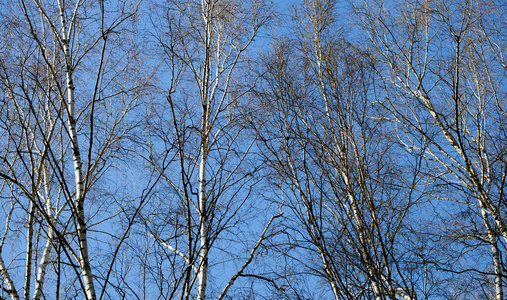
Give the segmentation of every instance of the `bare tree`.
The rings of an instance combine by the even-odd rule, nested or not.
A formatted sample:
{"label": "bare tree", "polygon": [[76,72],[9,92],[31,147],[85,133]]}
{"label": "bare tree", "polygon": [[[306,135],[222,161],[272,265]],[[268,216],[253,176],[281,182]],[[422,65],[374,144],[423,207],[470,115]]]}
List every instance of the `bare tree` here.
{"label": "bare tree", "polygon": [[[385,120],[380,109],[373,101],[374,74],[371,68],[373,60],[367,51],[352,45],[338,20],[336,1],[306,1],[296,11],[294,18],[297,28],[286,41],[276,44],[274,51],[267,59],[268,72],[266,76],[267,92],[263,93],[269,118],[272,122],[264,140],[270,154],[273,167],[278,171],[280,189],[286,206],[291,210],[291,218],[285,219],[289,238],[282,251],[310,271],[326,280],[335,299],[416,299],[420,283],[409,280],[416,271],[430,277],[423,271],[424,263],[416,270],[407,269],[408,261],[418,261],[406,251],[409,232],[404,223],[418,199],[414,188],[419,177],[418,171],[403,172],[403,160],[395,159],[403,153],[392,138],[392,128]],[[316,258],[307,264],[297,253],[305,248]],[[318,257],[321,264],[313,263]],[[287,285],[290,275],[286,275]]]}
{"label": "bare tree", "polygon": [[[250,126],[254,105],[248,95],[257,81],[248,68],[252,62],[247,54],[259,32],[269,19],[269,8],[261,1],[241,1],[206,0],[185,2],[171,1],[166,5],[154,6],[161,13],[152,22],[163,62],[161,80],[165,95],[164,103],[154,101],[152,115],[148,120],[150,134],[146,161],[165,178],[165,184],[159,187],[160,202],[153,202],[154,207],[144,216],[148,231],[156,242],[152,247],[161,257],[163,267],[153,266],[153,278],[160,291],[160,297],[186,299],[224,298],[236,280],[247,275],[249,266],[262,242],[269,237],[269,226],[279,213],[268,219],[253,211],[263,212],[263,204],[252,197],[258,193],[254,189],[261,179],[259,175],[261,167],[255,156],[255,143],[258,133]],[[230,278],[223,282],[218,281],[215,288],[209,289],[210,260],[216,265],[227,265],[229,271],[220,278]],[[263,222],[264,226],[253,226],[258,230],[248,237],[249,222]],[[232,268],[238,270],[230,274]],[[156,278],[164,278],[163,283]]]}
{"label": "bare tree", "polygon": [[[383,94],[379,93],[379,103],[390,113],[390,117],[399,129],[399,138],[406,146],[408,150],[422,157],[428,164],[427,174],[430,181],[443,187],[444,192],[432,194],[436,198],[454,201],[453,209],[464,212],[474,220],[472,224],[482,224],[482,229],[476,230],[468,224],[454,224],[449,230],[459,234],[459,239],[465,252],[489,244],[493,269],[480,270],[480,266],[470,266],[469,271],[490,273],[494,279],[495,299],[504,299],[505,274],[502,264],[502,252],[507,242],[507,231],[505,215],[505,194],[506,160],[505,133],[503,127],[505,120],[505,77],[503,53],[505,36],[497,28],[505,25],[497,17],[497,12],[505,10],[504,5],[489,1],[425,1],[412,3],[402,1],[386,3],[382,2],[366,3],[357,6],[357,11],[368,33],[378,61],[377,72],[383,80]],[[457,267],[451,271],[464,272]],[[476,239],[476,243],[467,243],[471,239]]]}
{"label": "bare tree", "polygon": [[[158,299],[314,298],[359,299],[504,298],[507,280],[504,262],[507,243],[505,183],[507,178],[506,37],[505,5],[491,0],[447,1],[354,1],[352,15],[338,0],[305,0],[295,6],[291,20],[282,18],[282,27],[272,28],[273,10],[268,1],[208,0],[149,2],[66,0],[0,2],[0,257],[1,299],[119,298]],[[266,56],[261,54],[270,36],[268,30],[278,34]],[[359,28],[344,17],[358,17]]]}
{"label": "bare tree", "polygon": [[[135,55],[117,52],[126,40],[120,40],[123,23],[136,13],[136,3],[121,2],[111,11],[103,2],[77,1],[68,2],[20,1],[8,6],[2,20],[3,30],[6,36],[1,45],[4,55],[0,61],[2,98],[2,125],[1,129],[2,147],[0,176],[2,180],[2,202],[6,208],[2,250],[8,242],[13,255],[9,264],[4,262],[5,252],[1,252],[0,269],[4,283],[8,288],[4,291],[13,299],[18,299],[22,283],[23,299],[39,299],[55,292],[54,298],[69,297],[73,294],[83,294],[88,299],[97,299],[97,292],[92,261],[89,248],[89,230],[119,214],[105,210],[106,196],[99,193],[98,183],[106,178],[114,156],[119,153],[119,142],[136,126],[126,116],[135,106],[139,95],[137,91],[139,75],[128,70],[136,60]],[[12,239],[26,231],[26,251],[20,252]],[[106,290],[111,264],[97,269],[97,273],[105,272],[102,287]],[[19,258],[21,253],[25,254],[24,267],[24,280],[18,279]],[[54,279],[55,285],[47,285]],[[99,235],[100,229],[93,236]]]}

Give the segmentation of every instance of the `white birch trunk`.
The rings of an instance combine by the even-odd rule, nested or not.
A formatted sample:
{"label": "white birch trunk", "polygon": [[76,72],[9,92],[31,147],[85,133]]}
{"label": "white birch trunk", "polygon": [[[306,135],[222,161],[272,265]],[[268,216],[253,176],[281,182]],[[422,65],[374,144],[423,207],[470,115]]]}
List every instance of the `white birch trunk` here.
{"label": "white birch trunk", "polygon": [[211,53],[211,4],[209,0],[202,0],[201,5],[206,29],[205,52],[205,58],[204,67],[201,85],[202,88],[201,93],[202,116],[200,153],[201,157],[199,167],[199,214],[200,240],[198,278],[198,300],[205,300],[206,295],[208,268],[208,231],[206,185],[206,169],[208,150],[208,143],[209,137],[208,133],[209,105],[209,87],[211,67]]}
{"label": "white birch trunk", "polygon": [[53,237],[53,231],[51,226],[48,226],[48,238],[45,245],[42,256],[40,260],[36,278],[34,294],[32,299],[37,300],[41,299],[47,265],[48,265],[52,247]]}
{"label": "white birch trunk", "polygon": [[491,241],[492,254],[495,273],[495,298],[496,300],[500,300],[504,299],[503,285],[502,278],[502,264],[501,262],[497,244],[496,239]]}
{"label": "white birch trunk", "polygon": [[501,264],[496,236],[494,233],[494,231],[489,222],[489,218],[487,210],[483,207],[481,207],[481,215],[486,228],[488,239],[491,245],[492,256],[495,275],[495,300],[503,300],[504,296],[502,278],[502,264]]}
{"label": "white birch trunk", "polygon": [[203,104],[201,136],[201,143],[200,150],[201,158],[199,166],[199,223],[200,233],[199,231],[200,239],[199,257],[198,278],[198,300],[204,300],[206,296],[208,261],[208,225],[207,214],[206,179],[206,169],[208,145],[208,130],[207,126],[208,114],[208,106]]}
{"label": "white birch trunk", "polygon": [[382,291],[379,282],[376,280],[375,263],[370,256],[368,252],[368,246],[366,246],[371,244],[369,240],[365,235],[365,228],[366,226],[363,220],[362,215],[359,209],[358,205],[352,192],[349,180],[348,174],[341,174],[346,177],[344,177],[345,184],[347,188],[347,192],[352,210],[354,222],[356,223],[359,239],[360,249],[362,258],[365,263],[365,267],[368,273],[368,280],[372,287],[376,300],[382,300]]}
{"label": "white birch trunk", "polygon": [[3,260],[2,254],[2,250],[8,230],[9,230],[9,226],[14,208],[13,209],[13,205],[11,202],[11,209],[8,215],[7,214],[7,219],[5,223],[5,231],[0,243],[0,275],[2,278],[4,283],[7,288],[6,291],[10,296],[12,300],[20,300],[19,295],[15,287],[15,285],[11,278]]}
{"label": "white birch trunk", "polygon": [[16,289],[14,283],[10,277],[10,276],[7,270],[4,262],[0,254],[0,275],[2,276],[4,283],[7,287],[8,292],[11,297],[12,300],[18,300],[20,299]]}
{"label": "white birch trunk", "polygon": [[200,242],[199,259],[198,278],[199,282],[198,287],[198,300],[204,300],[206,296],[207,277],[208,265],[208,233],[206,197],[206,176],[205,172],[206,162],[206,150],[205,143],[203,140],[201,147],[201,159],[199,169],[199,207],[200,229]]}
{"label": "white birch trunk", "polygon": [[33,228],[35,209],[33,202],[30,202],[30,210],[28,218],[27,241],[27,248],[25,264],[25,276],[24,295],[24,299],[29,299],[32,273],[32,268],[33,246]]}
{"label": "white birch trunk", "polygon": [[[47,265],[48,265],[52,247],[53,240],[53,227],[48,223],[53,221],[52,201],[51,200],[49,187],[48,172],[47,168],[44,168],[44,184],[46,199],[45,203],[48,220],[47,233],[47,238],[43,253],[39,263],[35,285],[34,295],[33,295],[32,299],[36,300],[40,300],[42,296],[42,292],[43,288]],[[57,217],[60,213],[55,213]]]}
{"label": "white birch trunk", "polygon": [[75,197],[76,213],[76,223],[80,257],[79,262],[84,283],[86,296],[87,300],[95,300],[96,296],[91,269],[89,263],[87,239],[87,231],[84,210],[84,179],[82,173],[82,161],[80,155],[79,145],[76,128],[76,122],[74,118],[75,103],[73,79],[73,67],[72,58],[69,46],[69,39],[67,34],[67,30],[64,5],[62,0],[58,0],[62,29],[61,37],[65,58],[66,67],[65,74],[66,72],[67,102],[68,127],[71,144],[75,176],[76,193]]}

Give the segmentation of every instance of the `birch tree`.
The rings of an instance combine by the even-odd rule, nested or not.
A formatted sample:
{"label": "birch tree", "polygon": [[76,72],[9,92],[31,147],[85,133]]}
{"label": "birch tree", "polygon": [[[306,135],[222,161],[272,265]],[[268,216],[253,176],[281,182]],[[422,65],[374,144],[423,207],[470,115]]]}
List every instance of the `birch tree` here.
{"label": "birch tree", "polygon": [[[379,102],[390,114],[391,119],[399,129],[399,138],[406,146],[407,150],[423,157],[430,167],[426,172],[432,183],[445,187],[445,192],[433,194],[434,198],[453,201],[447,204],[452,210],[461,212],[474,220],[472,224],[483,224],[474,233],[474,227],[457,222],[443,234],[454,234],[465,249],[461,253],[487,245],[490,249],[491,266],[484,269],[476,265],[467,268],[473,272],[491,274],[483,285],[492,283],[495,299],[504,299],[505,273],[502,264],[507,237],[505,213],[505,193],[506,161],[505,134],[503,127],[505,123],[505,66],[503,57],[505,35],[498,28],[505,28],[505,21],[499,16],[506,11],[504,5],[493,1],[438,1],[408,2],[386,2],[364,3],[357,6],[357,12],[367,31],[379,62],[376,69],[383,82],[382,90],[385,94],[380,93]],[[449,271],[464,273],[457,267],[452,267]],[[482,287],[475,292],[482,294]]]}
{"label": "birch tree", "polygon": [[[289,239],[277,249],[303,266],[303,274],[310,272],[325,280],[334,299],[416,299],[423,288],[421,282],[408,280],[415,272],[431,278],[423,269],[424,263],[420,264],[420,269],[408,271],[403,265],[409,261],[418,261],[407,252],[406,244],[409,232],[405,226],[405,220],[419,200],[415,188],[418,177],[417,171],[404,173],[402,156],[396,142],[391,137],[391,128],[384,120],[381,110],[372,102],[374,78],[371,66],[374,62],[368,51],[352,44],[347,37],[346,24],[338,22],[339,15],[336,1],[306,1],[295,10],[294,21],[297,30],[283,42],[275,44],[273,53],[267,57],[266,89],[260,93],[265,99],[266,110],[272,113],[265,117],[271,119],[264,143],[272,156],[271,165],[278,171],[279,181],[273,181],[279,188],[284,205],[291,211],[291,217],[284,221]],[[290,286],[291,275],[287,275],[285,286]],[[306,250],[310,255],[310,259],[300,257]]]}
{"label": "birch tree", "polygon": [[[104,290],[108,283],[109,270],[106,266],[95,273],[90,253],[89,244],[89,231],[93,223],[100,225],[103,209],[97,187],[111,165],[111,157],[118,154],[118,143],[133,127],[126,115],[136,104],[138,83],[130,84],[139,74],[125,72],[136,59],[132,56],[111,56],[121,45],[119,37],[124,22],[132,16],[137,6],[121,2],[118,10],[110,11],[103,2],[93,3],[86,1],[18,1],[4,8],[2,32],[6,34],[1,44],[3,55],[1,61],[2,117],[1,138],[2,147],[0,176],[2,180],[2,206],[6,208],[2,219],[5,223],[1,249],[8,246],[13,257],[1,251],[0,272],[4,283],[8,288],[3,290],[13,299],[27,299],[82,297],[89,299],[98,299],[95,277],[103,271],[106,279],[101,285]],[[16,234],[26,237],[26,250],[16,253]],[[19,255],[24,255],[24,280],[19,277]]]}
{"label": "birch tree", "polygon": [[[279,213],[275,211],[273,218],[260,219],[266,227],[255,232],[256,240],[248,236],[248,219],[254,216],[254,211],[262,211],[263,202],[254,200],[254,188],[260,180],[260,164],[256,162],[254,150],[257,131],[250,128],[251,112],[254,107],[248,96],[256,81],[255,76],[251,76],[248,67],[251,61],[247,53],[262,26],[269,20],[269,10],[262,1],[240,1],[204,0],[184,2],[169,1],[166,6],[154,6],[163,13],[153,21],[157,42],[162,52],[164,103],[154,101],[153,114],[149,120],[150,137],[147,160],[166,180],[165,185],[160,185],[160,202],[145,217],[147,228],[155,243],[152,247],[163,253],[163,267],[153,272],[165,280],[157,284],[162,298],[195,299],[215,298],[222,299],[231,291],[231,286],[248,274],[249,266],[262,242],[269,237],[269,226]],[[209,281],[212,277],[210,261],[220,265],[232,261],[237,263],[229,266],[236,272],[219,277],[231,278],[210,288]]]}

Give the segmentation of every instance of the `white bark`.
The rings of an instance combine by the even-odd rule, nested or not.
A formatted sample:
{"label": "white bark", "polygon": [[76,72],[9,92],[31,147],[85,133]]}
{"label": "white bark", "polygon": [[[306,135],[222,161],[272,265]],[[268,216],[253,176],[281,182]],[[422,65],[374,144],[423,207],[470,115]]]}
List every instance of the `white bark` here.
{"label": "white bark", "polygon": [[[69,45],[70,42],[67,30],[65,11],[63,0],[58,1],[62,29],[61,36],[61,42],[64,50],[66,70],[67,106],[68,128],[71,145],[73,160],[76,191],[75,194],[76,220],[76,224],[80,257],[79,262],[85,287],[86,296],[88,300],[95,300],[96,296],[91,269],[89,262],[87,238],[87,232],[84,209],[84,178],[82,172],[82,162],[80,154],[79,143],[76,129],[75,110],[75,102],[73,76],[73,66],[72,57]],[[71,28],[75,19],[74,14],[70,26]],[[75,7],[79,7],[79,0]]]}
{"label": "white bark", "polygon": [[481,213],[484,224],[486,228],[487,237],[491,247],[492,254],[493,264],[495,275],[495,300],[503,300],[504,296],[502,278],[502,264],[501,264],[496,235],[494,231],[489,222],[489,218],[488,213],[484,207],[481,207]]}
{"label": "white bark", "polygon": [[198,300],[204,300],[206,296],[207,277],[208,265],[208,223],[207,216],[206,193],[206,174],[205,174],[207,150],[206,149],[208,144],[202,141],[201,150],[201,161],[199,167],[199,199],[200,239],[198,279],[199,279],[198,290]]}
{"label": "white bark", "polygon": [[7,287],[7,291],[13,300],[18,300],[20,299],[16,289],[14,283],[11,279],[1,255],[0,256],[0,275],[2,276],[4,283]]}
{"label": "white bark", "polygon": [[[39,265],[38,267],[34,293],[32,299],[35,300],[40,300],[42,296],[42,292],[45,278],[47,265],[49,264],[49,260],[54,239],[53,234],[53,228],[51,222],[53,222],[53,212],[52,203],[50,195],[48,172],[46,166],[43,170],[44,174],[45,201],[47,217],[47,238],[46,243],[44,247],[43,253],[40,259]],[[59,214],[63,209],[56,213],[56,217],[57,219]]]}
{"label": "white bark", "polygon": [[37,300],[41,299],[43,286],[46,273],[46,269],[48,264],[49,264],[49,260],[51,252],[53,240],[53,231],[51,226],[48,226],[48,235],[41,259],[40,260],[35,284],[35,288],[34,293],[32,299]]}
{"label": "white bark", "polygon": [[6,266],[5,265],[2,255],[2,250],[8,230],[9,230],[9,226],[12,215],[13,209],[12,202],[11,205],[11,209],[7,217],[5,228],[5,231],[1,241],[0,248],[0,275],[1,275],[5,285],[7,286],[7,292],[10,296],[12,300],[20,300],[19,295],[15,287],[15,285],[11,278]]}
{"label": "white bark", "polygon": [[209,135],[209,130],[208,125],[211,106],[210,108],[209,90],[211,78],[211,65],[212,21],[212,2],[209,0],[202,0],[201,5],[202,13],[206,28],[205,45],[205,57],[203,73],[201,84],[201,103],[202,107],[201,128],[200,154],[199,173],[199,218],[200,238],[198,278],[198,300],[205,300],[206,294],[208,270],[208,254],[209,250],[208,231],[208,215],[206,181],[206,171],[208,151]]}
{"label": "white bark", "polygon": [[25,265],[25,276],[24,295],[24,299],[29,299],[32,273],[32,268],[33,246],[33,227],[34,221],[35,207],[32,199],[30,203],[30,209],[27,222],[27,246]]}

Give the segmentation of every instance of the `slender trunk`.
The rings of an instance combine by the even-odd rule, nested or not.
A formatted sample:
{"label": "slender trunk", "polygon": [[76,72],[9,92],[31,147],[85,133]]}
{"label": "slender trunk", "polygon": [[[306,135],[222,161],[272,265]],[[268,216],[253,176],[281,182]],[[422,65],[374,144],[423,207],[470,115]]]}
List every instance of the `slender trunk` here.
{"label": "slender trunk", "polygon": [[208,238],[206,196],[206,177],[205,173],[206,159],[206,152],[204,140],[201,146],[201,160],[199,168],[199,206],[200,228],[200,232],[199,271],[198,276],[199,280],[198,293],[198,299],[201,300],[205,299],[206,293],[207,278],[208,260]]}
{"label": "slender trunk", "polygon": [[[208,145],[208,130],[207,126],[208,118],[208,107],[206,103],[203,106],[202,118],[201,139],[200,152],[201,158],[199,166],[199,220],[200,232],[199,269],[198,276],[199,280],[198,293],[198,299],[202,300],[205,299],[207,280],[208,258],[208,230],[206,188],[206,169]],[[203,102],[207,102],[206,98]]]}
{"label": "slender trunk", "polygon": [[193,249],[194,245],[192,228],[193,224],[192,217],[192,209],[190,197],[188,190],[189,189],[186,174],[184,158],[184,145],[177,121],[174,105],[170,92],[167,98],[169,102],[173,120],[173,124],[178,143],[180,170],[181,181],[183,185],[183,189],[185,202],[185,215],[187,230],[187,249],[188,257],[186,270],[184,272],[185,279],[184,279],[181,299],[189,299],[191,294],[192,269],[194,262],[194,254]]}
{"label": "slender trunk", "polygon": [[212,28],[211,24],[212,20],[212,0],[202,0],[201,7],[206,28],[205,43],[205,58],[202,82],[201,100],[202,110],[201,138],[200,151],[201,158],[199,168],[199,203],[200,241],[198,279],[199,280],[198,289],[198,300],[204,300],[206,296],[209,244],[208,237],[208,222],[206,180],[206,168],[208,151],[209,135],[209,130],[208,125],[210,112],[209,100],[209,89],[211,78],[211,54]]}
{"label": "slender trunk", "polygon": [[32,273],[32,268],[33,246],[33,230],[35,210],[35,206],[32,201],[30,204],[30,210],[28,218],[27,241],[27,249],[25,267],[25,278],[24,295],[24,299],[29,299]]}
{"label": "slender trunk", "polygon": [[376,300],[382,300],[382,291],[379,283],[377,279],[376,273],[375,262],[371,257],[368,251],[369,239],[365,235],[366,229],[366,225],[364,222],[362,214],[359,208],[351,187],[348,176],[343,172],[344,179],[351,208],[352,208],[353,218],[358,232],[360,249],[361,253],[360,254],[363,259],[367,273],[368,280],[372,287],[374,294]]}
{"label": "slender trunk", "polygon": [[61,258],[62,246],[59,242],[58,244],[58,248],[55,250],[56,252],[57,257],[56,262],[56,271],[55,269],[56,277],[56,288],[55,295],[56,300],[59,300],[60,296],[61,278]]}
{"label": "slender trunk", "polygon": [[481,207],[481,212],[482,218],[486,228],[488,239],[491,245],[492,256],[494,268],[495,276],[495,300],[503,300],[504,298],[503,286],[502,277],[502,264],[501,264],[496,235],[494,231],[489,222],[489,218],[488,213],[484,207]]}
{"label": "slender trunk", "polygon": [[327,256],[323,249],[322,250],[322,245],[318,247],[319,253],[320,253],[325,272],[330,279],[329,281],[332,288],[335,299],[337,300],[341,299],[341,296],[340,289],[335,279],[335,273],[332,269],[331,264],[327,258]]}
{"label": "slender trunk", "polygon": [[199,168],[199,215],[200,239],[199,260],[198,277],[199,281],[198,290],[198,300],[204,300],[206,296],[207,277],[208,265],[208,225],[206,187],[206,169],[208,149],[208,106],[203,104],[200,152],[201,158]]}
{"label": "slender trunk", "polygon": [[2,252],[3,246],[5,242],[5,239],[9,230],[9,226],[13,212],[14,208],[13,200],[11,198],[11,207],[10,211],[7,216],[5,223],[5,231],[3,236],[0,242],[0,275],[4,283],[7,288],[3,288],[10,296],[12,300],[20,300],[19,295],[15,287],[15,285],[11,278],[3,260],[2,256]]}
{"label": "slender trunk", "polygon": [[[52,247],[53,247],[53,228],[50,223],[53,219],[52,203],[50,195],[48,172],[47,166],[45,166],[43,170],[45,195],[46,199],[45,203],[48,220],[47,233],[47,239],[39,265],[37,272],[37,276],[35,284],[35,289],[34,294],[32,299],[37,300],[41,299],[47,265],[48,265]],[[29,299],[26,296],[25,299]]]}
{"label": "slender trunk", "polygon": [[[34,294],[32,299],[37,300],[41,299],[44,280],[46,272],[46,268],[49,262],[51,251],[53,239],[53,231],[51,227],[52,226],[48,226],[48,238],[45,245],[42,256],[40,260],[37,274],[37,278],[35,284],[35,289]],[[28,299],[27,297],[24,299]]]}
{"label": "slender trunk", "polygon": [[7,292],[10,296],[12,300],[18,300],[20,299],[16,289],[14,283],[10,277],[9,273],[8,273],[3,260],[1,256],[0,257],[0,273],[7,288]]}
{"label": "slender trunk", "polygon": [[69,97],[68,106],[69,119],[68,123],[72,148],[72,152],[74,164],[76,191],[75,201],[76,207],[76,223],[79,246],[80,258],[80,264],[84,281],[87,298],[90,300],[96,299],[95,290],[93,284],[93,280],[88,255],[87,232],[84,209],[84,180],[82,174],[82,164],[76,130],[76,122],[74,118],[74,87],[72,81],[72,76],[71,72],[67,72],[68,96]]}
{"label": "slender trunk", "polygon": [[74,117],[75,103],[73,79],[73,66],[69,43],[69,39],[67,35],[67,29],[65,17],[65,9],[63,4],[63,0],[59,0],[59,5],[62,28],[62,32],[61,36],[65,58],[66,66],[65,74],[66,72],[67,102],[68,128],[70,137],[75,175],[76,193],[75,197],[76,213],[76,225],[79,247],[80,258],[79,261],[84,282],[86,296],[88,300],[96,300],[96,295],[89,261],[87,239],[87,232],[84,209],[84,180],[82,172],[82,161],[80,155],[79,145],[76,128],[76,121]]}
{"label": "slender trunk", "polygon": [[500,300],[504,299],[503,285],[502,278],[502,265],[500,259],[497,242],[495,237],[495,239],[491,241],[492,254],[495,273],[495,294],[496,294],[495,298],[496,300]]}

